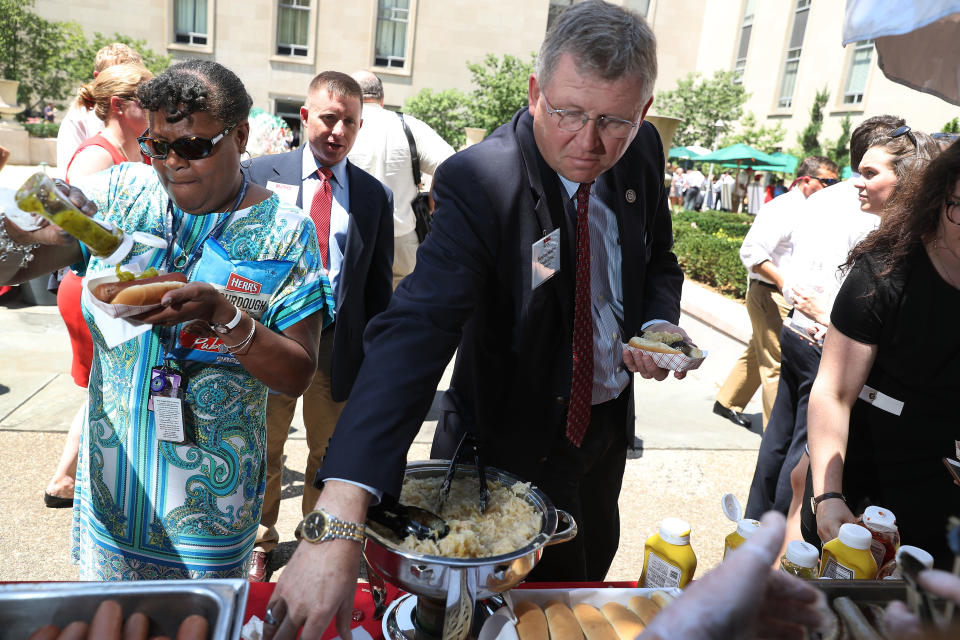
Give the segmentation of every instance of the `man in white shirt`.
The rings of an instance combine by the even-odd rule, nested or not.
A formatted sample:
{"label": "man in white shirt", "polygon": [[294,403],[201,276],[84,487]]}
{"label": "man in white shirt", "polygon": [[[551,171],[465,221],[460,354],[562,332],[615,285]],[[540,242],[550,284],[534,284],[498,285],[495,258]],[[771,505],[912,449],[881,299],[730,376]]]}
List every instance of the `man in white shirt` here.
{"label": "man in white shirt", "polygon": [[[383,108],[384,96],[382,83],[378,77],[369,71],[359,71],[351,74],[363,90],[363,125],[348,156],[351,162],[371,174],[390,188],[394,196],[394,244],[393,283],[394,289],[404,277],[413,271],[416,263],[416,254],[419,244],[415,228],[415,219],[411,204],[419,190],[419,185],[414,184],[410,146],[399,115]],[[417,118],[404,114],[403,119],[414,138],[421,172],[432,176],[439,165],[456,151],[431,128]]]}
{"label": "man in white shirt", "polygon": [[[64,170],[78,147],[82,142],[100,132],[104,127],[105,123],[91,110],[86,109],[75,102],[70,107],[61,122],[57,138],[57,167]],[[94,79],[105,68],[119,64],[138,63],[142,64],[142,57],[125,43],[113,43],[100,49],[95,57],[93,75]]]}
{"label": "man in white shirt", "polygon": [[685,174],[687,189],[684,193],[683,207],[689,210],[699,210],[702,201],[700,194],[706,180],[705,175],[696,168],[688,171]]}
{"label": "man in white shirt", "polygon": [[[771,509],[787,514],[794,492],[790,475],[802,460],[806,437],[807,405],[810,391],[819,366],[822,341],[834,299],[846,274],[839,269],[851,249],[881,222],[879,216],[862,212],[853,178],[818,192],[810,197],[803,206],[803,224],[797,226],[792,236],[793,252],[789,266],[783,270],[782,288],[786,300],[794,305],[794,310],[780,332],[782,366],[776,401],[764,434],[746,508],[746,517],[755,518]],[[875,136],[891,131],[904,124],[903,120],[892,116],[877,116],[865,120],[852,132],[850,144],[851,165],[856,169],[869,143]],[[800,467],[796,475],[801,478],[806,478],[806,468]],[[788,535],[797,536],[793,525]],[[793,522],[797,514],[791,513],[788,520]],[[800,479],[799,491],[804,490]]]}
{"label": "man in white shirt", "polygon": [[732,369],[718,394],[713,411],[741,426],[749,427],[751,423],[741,412],[758,387],[762,387],[763,425],[768,423],[776,395],[780,369],[780,330],[790,307],[781,294],[783,286],[783,271],[789,263],[793,247],[791,235],[797,227],[806,223],[799,214],[807,198],[837,180],[837,165],[826,157],[810,156],[802,161],[797,170],[798,177],[790,191],[764,205],[757,216],[741,247],[740,258],[748,271],[749,283],[746,300],[753,331],[749,344]]}

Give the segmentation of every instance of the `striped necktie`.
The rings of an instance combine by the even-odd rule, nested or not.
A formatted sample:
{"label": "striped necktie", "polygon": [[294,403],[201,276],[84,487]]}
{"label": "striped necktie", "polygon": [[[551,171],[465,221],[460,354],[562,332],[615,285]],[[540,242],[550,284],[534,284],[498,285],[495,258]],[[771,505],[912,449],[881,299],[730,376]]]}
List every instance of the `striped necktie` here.
{"label": "striped necktie", "polygon": [[317,172],[320,182],[312,201],[310,209],[310,216],[316,226],[319,247],[323,266],[329,268],[328,258],[332,195],[330,180],[332,173],[328,167],[320,167]]}
{"label": "striped necktie", "polygon": [[581,183],[576,193],[577,211],[577,242],[574,322],[572,341],[572,371],[570,395],[567,418],[566,436],[575,447],[580,447],[590,422],[594,360],[593,355],[593,319],[591,307],[590,244],[588,212],[589,195],[591,183]]}

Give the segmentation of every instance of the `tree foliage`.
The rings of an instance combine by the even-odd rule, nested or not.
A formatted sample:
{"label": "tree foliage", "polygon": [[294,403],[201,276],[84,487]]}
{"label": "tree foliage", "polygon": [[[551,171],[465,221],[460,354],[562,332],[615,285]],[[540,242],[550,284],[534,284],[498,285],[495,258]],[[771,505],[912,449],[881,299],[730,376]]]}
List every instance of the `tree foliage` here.
{"label": "tree foliage", "polygon": [[405,102],[404,111],[420,119],[432,128],[455,149],[459,149],[465,142],[465,134],[464,127],[470,126],[469,106],[472,99],[466,94],[456,89],[448,89],[436,92],[429,88],[425,88]]}
{"label": "tree foliage", "polygon": [[954,118],[954,119],[944,124],[942,128],[941,127],[941,132],[950,133],[960,133],[960,118]]}
{"label": "tree foliage", "polygon": [[829,98],[829,90],[825,87],[824,89],[817,92],[810,110],[810,121],[807,126],[798,137],[798,141],[802,151],[800,158],[812,155],[823,155],[823,151],[820,144],[819,139],[823,124],[823,109]]}
{"label": "tree foliage", "polygon": [[841,168],[847,165],[849,161],[849,147],[852,125],[850,115],[847,113],[841,121],[841,134],[836,141],[827,141],[823,144],[825,155],[835,162]]}
{"label": "tree foliage", "polygon": [[716,71],[712,77],[704,78],[698,73],[691,73],[679,80],[676,89],[658,93],[655,102],[655,110],[660,114],[680,118],[681,122],[674,137],[674,144],[683,146],[697,144],[708,147],[712,147],[718,132],[717,121],[729,123],[739,120],[743,113],[743,106],[749,96],[742,85],[734,82],[735,73],[731,71]]}
{"label": "tree foliage", "polygon": [[19,81],[17,101],[32,110],[48,101],[61,102],[72,97],[79,85],[91,80],[95,54],[101,47],[112,42],[124,42],[139,52],[148,68],[157,73],[170,64],[170,57],[154,53],[145,46],[145,41],[137,40],[118,34],[109,39],[97,32],[90,41],[76,22],[57,22],[45,20],[33,11],[35,0],[0,0],[0,65],[0,77]]}
{"label": "tree foliage", "polygon": [[528,79],[534,68],[535,55],[531,53],[527,61],[508,54],[499,59],[494,54],[487,54],[481,63],[468,63],[473,83],[476,87],[472,92],[473,100],[470,106],[470,112],[473,125],[484,129],[489,133],[504,123],[509,122],[518,110],[528,104]]}
{"label": "tree foliage", "polygon": [[743,143],[766,153],[774,153],[780,149],[786,134],[786,130],[778,121],[774,127],[769,127],[759,124],[754,113],[748,112],[739,120],[739,130],[725,135],[719,145],[723,147],[739,143]]}

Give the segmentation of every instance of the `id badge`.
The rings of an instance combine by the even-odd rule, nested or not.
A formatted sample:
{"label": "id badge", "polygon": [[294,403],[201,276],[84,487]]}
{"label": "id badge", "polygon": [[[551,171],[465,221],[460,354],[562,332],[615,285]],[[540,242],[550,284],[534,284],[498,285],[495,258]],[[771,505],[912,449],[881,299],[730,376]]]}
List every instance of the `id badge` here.
{"label": "id badge", "polygon": [[156,367],[151,370],[150,395],[148,402],[148,409],[153,412],[157,438],[162,441],[181,443],[185,441],[182,394],[181,388],[182,376],[164,367]]}
{"label": "id badge", "polygon": [[560,229],[558,228],[532,244],[532,251],[531,288],[535,289],[551,278],[560,270]]}

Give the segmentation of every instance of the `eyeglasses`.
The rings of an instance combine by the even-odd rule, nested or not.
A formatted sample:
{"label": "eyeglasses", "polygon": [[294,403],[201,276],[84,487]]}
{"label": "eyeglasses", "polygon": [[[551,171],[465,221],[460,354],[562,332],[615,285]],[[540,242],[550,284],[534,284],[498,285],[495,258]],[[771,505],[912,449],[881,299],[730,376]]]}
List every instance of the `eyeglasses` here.
{"label": "eyeglasses", "polygon": [[933,139],[939,142],[942,141],[946,141],[947,144],[951,144],[955,142],[959,137],[960,139],[960,134],[956,133],[937,132],[930,134]]}
{"label": "eyeglasses", "polygon": [[582,130],[589,120],[594,120],[599,134],[609,138],[622,139],[627,137],[632,129],[638,126],[641,121],[633,122],[611,116],[601,115],[594,118],[587,116],[584,112],[565,109],[553,109],[550,105],[544,92],[543,98],[546,105],[548,114],[558,116],[557,125],[562,130],[573,132]]}
{"label": "eyeglasses", "polygon": [[915,150],[919,149],[918,148],[918,144],[915,135],[911,132],[911,127],[907,125],[903,125],[890,133],[890,138],[897,138],[906,135],[910,140],[913,145]]}
{"label": "eyeglasses", "polygon": [[960,201],[946,199],[945,202],[946,216],[950,222],[956,225],[960,225],[960,216],[956,216],[959,219],[955,219],[956,214],[960,211]]}
{"label": "eyeglasses", "polygon": [[819,181],[824,187],[828,187],[838,183],[840,179],[836,178],[823,178],[815,176],[807,176],[805,177]]}
{"label": "eyeglasses", "polygon": [[221,133],[210,139],[194,136],[180,138],[172,142],[161,141],[146,135],[147,131],[141,136],[137,138],[141,151],[147,156],[154,159],[166,159],[171,149],[176,152],[179,157],[186,160],[198,160],[208,157],[212,152],[215,145],[233,130],[235,125],[224,129]]}

